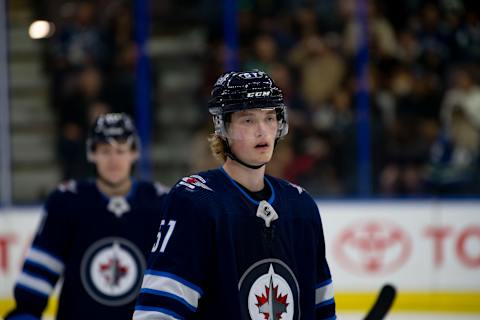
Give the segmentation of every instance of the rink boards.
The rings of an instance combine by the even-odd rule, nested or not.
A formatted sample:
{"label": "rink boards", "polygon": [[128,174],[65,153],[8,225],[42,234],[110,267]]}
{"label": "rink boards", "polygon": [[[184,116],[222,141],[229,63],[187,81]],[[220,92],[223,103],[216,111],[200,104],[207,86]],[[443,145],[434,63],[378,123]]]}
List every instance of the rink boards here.
{"label": "rink boards", "polygon": [[[435,312],[480,314],[480,239],[480,201],[469,200],[433,201],[428,200],[416,201],[317,200],[323,222],[328,260],[331,268],[336,294],[337,305],[340,311],[365,311],[373,302],[382,285],[389,283],[395,286],[399,294],[393,308],[393,312]],[[0,209],[0,316],[14,304],[11,298],[13,284],[40,217],[41,207],[21,208]],[[54,310],[56,301],[52,299],[49,314]]]}

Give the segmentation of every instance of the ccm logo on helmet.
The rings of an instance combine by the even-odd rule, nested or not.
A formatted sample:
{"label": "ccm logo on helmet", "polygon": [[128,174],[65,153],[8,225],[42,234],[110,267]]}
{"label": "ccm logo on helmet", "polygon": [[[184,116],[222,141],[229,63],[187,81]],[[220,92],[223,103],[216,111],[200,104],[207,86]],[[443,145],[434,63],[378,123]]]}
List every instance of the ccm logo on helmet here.
{"label": "ccm logo on helmet", "polygon": [[253,92],[247,93],[247,98],[256,97],[263,97],[270,96],[271,92],[269,91],[264,91],[262,92]]}

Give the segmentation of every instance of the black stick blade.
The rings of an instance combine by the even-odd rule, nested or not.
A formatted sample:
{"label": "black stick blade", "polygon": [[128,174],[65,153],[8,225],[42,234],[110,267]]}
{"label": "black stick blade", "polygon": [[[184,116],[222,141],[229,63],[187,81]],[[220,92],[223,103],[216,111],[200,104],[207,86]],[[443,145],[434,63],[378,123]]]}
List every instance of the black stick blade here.
{"label": "black stick blade", "polygon": [[390,309],[393,303],[396,296],[396,290],[391,284],[385,284],[382,288],[374,304],[364,319],[365,320],[379,320],[383,319]]}

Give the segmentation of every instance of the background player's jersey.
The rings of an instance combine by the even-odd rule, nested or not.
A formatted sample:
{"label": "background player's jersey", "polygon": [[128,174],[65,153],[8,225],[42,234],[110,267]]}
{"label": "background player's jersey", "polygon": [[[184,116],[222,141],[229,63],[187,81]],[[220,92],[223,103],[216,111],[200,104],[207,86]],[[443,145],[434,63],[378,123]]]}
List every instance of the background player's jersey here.
{"label": "background player's jersey", "polygon": [[253,319],[257,320],[274,319],[335,319],[335,309],[332,280],[326,259],[322,225],[317,206],[313,200],[302,188],[269,176],[265,178],[272,191],[269,201],[256,202],[220,168],[184,178],[174,187],[167,198],[160,228],[144,278],[140,295],[135,308],[134,319],[230,319]]}
{"label": "background player's jersey", "polygon": [[26,256],[23,268],[15,286],[14,293],[17,306],[11,315],[27,313],[40,317],[58,279],[63,276],[63,284],[60,295],[57,319],[131,319],[136,297],[141,284],[146,257],[150,250],[159,226],[161,207],[165,198],[165,192],[160,186],[143,182],[134,182],[130,193],[125,197],[117,197],[109,198],[100,192],[94,181],[75,182],[71,181],[62,185],[50,195],[45,204],[44,215],[31,247]]}

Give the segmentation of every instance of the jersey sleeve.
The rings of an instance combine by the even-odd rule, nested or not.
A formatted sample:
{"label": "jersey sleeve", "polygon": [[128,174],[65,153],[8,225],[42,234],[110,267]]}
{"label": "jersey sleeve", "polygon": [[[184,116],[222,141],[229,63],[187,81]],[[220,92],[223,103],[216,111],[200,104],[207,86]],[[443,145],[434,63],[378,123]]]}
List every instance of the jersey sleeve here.
{"label": "jersey sleeve", "polygon": [[316,251],[317,263],[315,290],[315,297],[316,319],[329,319],[327,320],[336,319],[336,308],[334,296],[334,289],[331,275],[328,263],[326,257],[325,246],[325,242],[322,223],[320,213],[317,205],[312,198],[312,209],[315,214],[318,238]]}
{"label": "jersey sleeve", "polygon": [[[188,319],[192,317],[197,309],[199,301],[204,293],[209,265],[213,251],[213,224],[210,212],[212,208],[211,202],[206,197],[198,196],[198,192],[191,192],[179,188],[168,195],[162,216],[160,228],[150,256],[148,266],[145,272],[141,290],[136,305],[133,319]],[[204,193],[212,192],[204,189]]]}
{"label": "jersey sleeve", "polygon": [[64,194],[57,191],[50,195],[45,204],[41,221],[25,259],[21,272],[16,281],[14,289],[14,296],[16,304],[15,308],[7,317],[7,318],[22,314],[29,314],[39,318],[47,305],[48,299],[54,289],[56,283],[63,273],[67,251],[68,240],[70,232],[71,219],[69,219],[68,208],[63,204],[65,203]]}

